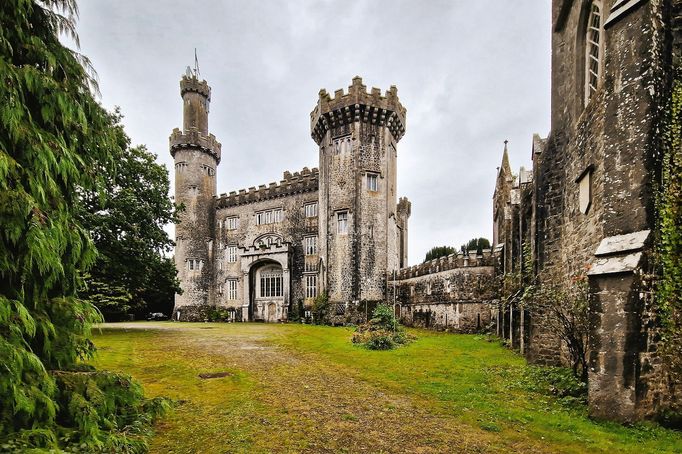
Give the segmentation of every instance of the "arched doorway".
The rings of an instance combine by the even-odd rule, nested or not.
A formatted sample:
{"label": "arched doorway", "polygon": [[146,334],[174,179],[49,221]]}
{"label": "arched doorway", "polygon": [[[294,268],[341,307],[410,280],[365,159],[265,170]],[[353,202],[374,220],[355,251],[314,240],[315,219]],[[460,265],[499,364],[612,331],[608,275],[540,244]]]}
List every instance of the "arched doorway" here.
{"label": "arched doorway", "polygon": [[248,315],[250,321],[277,322],[286,319],[285,312],[285,288],[284,275],[282,267],[278,262],[268,260],[260,263],[252,267],[249,273],[250,286],[249,305]]}

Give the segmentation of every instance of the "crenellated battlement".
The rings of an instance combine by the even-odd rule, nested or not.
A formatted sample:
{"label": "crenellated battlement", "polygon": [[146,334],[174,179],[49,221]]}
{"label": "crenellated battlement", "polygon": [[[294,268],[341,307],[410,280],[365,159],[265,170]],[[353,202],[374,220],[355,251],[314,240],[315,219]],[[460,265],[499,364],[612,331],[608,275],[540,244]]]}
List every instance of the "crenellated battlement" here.
{"label": "crenellated battlement", "polygon": [[397,88],[393,86],[382,96],[380,88],[372,88],[369,93],[360,76],[355,76],[346,94],[343,89],[335,90],[333,99],[325,89],[320,90],[318,104],[311,113],[311,136],[319,145],[328,129],[359,121],[388,127],[397,142],[405,134],[406,118],[406,110],[400,102],[397,93]]}
{"label": "crenellated battlement", "polygon": [[[494,266],[494,253],[489,249],[484,249],[481,254],[477,254],[476,251],[471,251],[467,254],[461,252],[432,260],[416,265],[398,270],[395,277],[396,281],[437,273],[444,271],[460,268],[490,266]],[[389,280],[392,280],[392,276],[389,276]]]}
{"label": "crenellated battlement", "polygon": [[397,209],[398,213],[405,216],[406,217],[410,217],[411,215],[411,203],[407,197],[400,197],[398,202]]}
{"label": "crenellated battlement", "polygon": [[315,168],[310,169],[305,167],[299,172],[294,172],[284,171],[283,178],[280,182],[272,182],[267,185],[260,185],[258,188],[254,187],[237,191],[232,191],[228,194],[223,193],[217,200],[216,209],[226,208],[241,205],[287,196],[294,194],[308,192],[313,192],[318,190],[319,182],[319,170]]}
{"label": "crenellated battlement", "polygon": [[176,151],[180,149],[198,149],[213,156],[219,164],[221,158],[221,145],[213,134],[206,136],[200,133],[197,128],[190,128],[185,134],[178,128],[174,128],[169,138],[169,144],[171,156],[175,157]]}
{"label": "crenellated battlement", "polygon": [[195,76],[189,77],[184,75],[180,81],[181,96],[188,92],[195,92],[200,94],[204,96],[210,100],[211,90],[206,80],[199,80]]}

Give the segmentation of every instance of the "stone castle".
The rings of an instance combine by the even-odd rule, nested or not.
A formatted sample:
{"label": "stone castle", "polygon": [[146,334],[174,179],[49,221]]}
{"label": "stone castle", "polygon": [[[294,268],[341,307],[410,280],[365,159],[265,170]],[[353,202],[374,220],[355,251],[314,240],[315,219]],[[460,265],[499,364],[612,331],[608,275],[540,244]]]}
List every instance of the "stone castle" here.
{"label": "stone castle", "polygon": [[[587,282],[590,297],[584,351],[588,376],[590,413],[596,417],[628,422],[682,409],[680,379],[666,365],[653,284],[660,275],[653,258],[659,237],[655,190],[661,183],[665,122],[674,87],[682,75],[682,0],[552,0],[551,130],[546,138],[534,135],[530,152],[532,167],[512,173],[506,142],[493,196],[493,250],[462,252],[407,268],[407,239],[410,202],[396,196],[396,146],[405,131],[405,112],[394,86],[382,96],[378,89],[367,91],[360,78],[355,78],[346,95],[339,89],[332,98],[323,89],[311,116],[311,134],[319,148],[319,168],[285,175],[282,181],[216,197],[215,170],[220,160],[220,145],[207,129],[209,86],[190,74],[180,82],[184,106],[184,130],[174,130],[169,142],[176,164],[176,201],[187,206],[177,230],[176,264],[184,293],[176,296],[174,319],[201,320],[209,307],[227,308],[233,320],[286,321],[294,307],[309,308],[316,295],[326,292],[332,304],[332,323],[357,322],[379,301],[389,301],[405,324],[463,332],[494,331],[534,363],[567,364],[567,345],[545,311],[525,307],[524,285],[551,285],[570,290],[578,276]],[[507,291],[508,280],[518,279],[516,291]]]}
{"label": "stone castle", "polygon": [[318,102],[311,114],[311,136],[319,148],[319,167],[292,173],[285,172],[281,181],[216,196],[216,170],[221,158],[221,145],[208,131],[210,87],[189,70],[179,83],[183,104],[183,130],[175,129],[170,136],[170,150],[175,162],[175,200],[186,207],[176,228],[175,260],[184,293],[176,296],[173,318],[177,320],[203,320],[209,308],[222,308],[228,311],[232,320],[278,322],[289,320],[289,310],[307,311],[316,297],[325,291],[337,317],[347,321],[363,314],[358,305],[385,300],[386,294],[386,276],[407,265],[408,220],[411,208],[407,198],[397,198],[397,145],[405,132],[406,110],[399,101],[396,88],[392,87],[383,94],[375,87],[368,92],[360,77],[354,78],[347,94],[338,89],[333,97],[321,89]]}

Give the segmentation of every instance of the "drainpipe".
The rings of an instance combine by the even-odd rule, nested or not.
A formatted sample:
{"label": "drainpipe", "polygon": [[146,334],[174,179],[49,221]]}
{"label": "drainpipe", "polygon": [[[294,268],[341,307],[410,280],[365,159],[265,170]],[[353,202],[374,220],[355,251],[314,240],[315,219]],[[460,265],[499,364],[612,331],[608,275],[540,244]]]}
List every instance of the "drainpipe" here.
{"label": "drainpipe", "polygon": [[520,353],[523,355],[525,352],[525,344],[524,340],[525,330],[525,320],[524,322],[525,314],[525,310],[523,304],[521,304],[520,309],[521,318],[520,321]]}
{"label": "drainpipe", "polygon": [[510,347],[514,348],[513,347],[513,299],[510,303],[510,308],[509,310],[510,314],[509,329],[509,333]]}

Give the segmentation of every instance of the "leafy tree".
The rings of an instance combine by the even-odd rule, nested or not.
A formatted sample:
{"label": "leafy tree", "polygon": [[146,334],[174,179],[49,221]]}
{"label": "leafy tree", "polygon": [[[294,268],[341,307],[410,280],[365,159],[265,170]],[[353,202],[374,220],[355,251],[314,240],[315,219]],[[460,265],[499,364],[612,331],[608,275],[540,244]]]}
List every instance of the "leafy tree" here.
{"label": "leafy tree", "polygon": [[438,247],[434,247],[428,251],[425,257],[424,262],[446,256],[454,253],[457,251],[453,247],[447,246],[442,246]]}
{"label": "leafy tree", "polygon": [[117,134],[111,127],[112,118],[94,99],[90,89],[95,86],[91,67],[86,58],[62,45],[58,38],[62,32],[76,38],[74,20],[77,10],[74,0],[5,0],[0,5],[0,139],[0,316],[0,442],[5,450],[25,451],[33,447],[55,448],[66,443],[83,444],[86,451],[142,448],[144,442],[136,438],[135,430],[124,433],[125,426],[141,429],[149,415],[139,387],[126,376],[95,371],[82,365],[81,361],[92,356],[95,347],[88,337],[91,324],[100,320],[99,312],[89,303],[78,298],[83,273],[95,260],[95,248],[87,232],[78,221],[80,194],[101,190],[105,182],[96,169],[111,169],[119,146]]}
{"label": "leafy tree", "polygon": [[[117,111],[112,128],[116,130],[120,147],[116,156],[116,169],[102,169],[102,176],[106,183],[105,194],[94,191],[86,192],[83,198],[82,223],[91,233],[99,254],[91,272],[91,279],[86,283],[94,289],[86,291],[85,297],[91,298],[106,318],[116,319],[127,313],[140,314],[148,310],[170,314],[172,310],[174,293],[181,292],[173,259],[163,256],[172,250],[173,243],[162,226],[176,222],[176,207],[168,197],[170,183],[167,168],[155,162],[156,157],[143,146],[129,147],[129,140],[119,123],[120,117]],[[120,299],[122,289],[130,298]],[[101,287],[103,282],[108,282],[107,288]],[[102,290],[106,289],[112,290],[110,294]],[[97,292],[97,298],[93,298],[93,292]]]}

